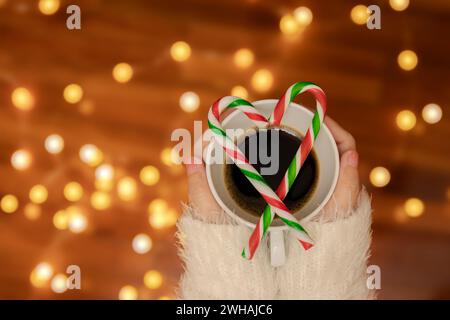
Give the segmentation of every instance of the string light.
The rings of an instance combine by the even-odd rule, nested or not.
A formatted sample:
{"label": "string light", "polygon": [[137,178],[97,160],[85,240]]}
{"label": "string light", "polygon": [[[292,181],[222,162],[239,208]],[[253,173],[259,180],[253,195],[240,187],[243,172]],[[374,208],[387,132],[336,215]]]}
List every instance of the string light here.
{"label": "string light", "polygon": [[409,5],[409,0],[389,0],[389,5],[390,3],[391,8],[397,11],[402,11],[406,9]]}
{"label": "string light", "polygon": [[51,288],[53,292],[58,293],[62,293],[66,291],[67,289],[67,276],[63,274],[58,274],[54,276],[51,282]]}
{"label": "string light", "polygon": [[412,129],[413,129],[416,124],[416,117],[414,113],[412,111],[408,110],[403,110],[398,113],[396,117],[396,123],[399,128],[404,131],[408,131]]}
{"label": "string light", "polygon": [[111,204],[111,198],[109,194],[105,192],[101,191],[96,191],[91,195],[90,202],[91,204],[94,209],[99,210],[105,210],[109,208]]}
{"label": "string light", "polygon": [[307,7],[302,6],[295,9],[293,14],[295,19],[299,25],[304,27],[310,25],[313,19],[313,15],[311,10]]}
{"label": "string light", "polygon": [[285,15],[281,18],[279,23],[279,27],[282,33],[289,36],[294,35],[298,33],[300,29],[300,26],[295,17],[289,14],[288,14],[286,15]]}
{"label": "string light", "polygon": [[64,146],[64,141],[63,139],[60,135],[56,134],[50,134],[45,140],[44,144],[47,151],[48,152],[52,154],[57,154],[61,152],[63,150]]}
{"label": "string light", "polygon": [[68,221],[68,227],[71,232],[76,233],[80,233],[86,230],[88,225],[87,217],[84,215],[78,207],[70,207],[67,209],[69,214]]}
{"label": "string light", "polygon": [[159,182],[160,176],[159,170],[155,167],[151,165],[149,165],[142,168],[139,176],[142,183],[148,186],[152,186]]}
{"label": "string light", "polygon": [[31,110],[34,106],[34,98],[29,90],[23,87],[19,87],[19,88],[14,89],[11,96],[11,100],[14,106],[19,109],[22,110],[26,111]]}
{"label": "string light", "polygon": [[30,275],[30,281],[32,285],[38,288],[41,288],[45,286],[51,278],[54,272],[53,268],[49,263],[45,262],[41,262],[34,268]]}
{"label": "string light", "polygon": [[371,183],[376,187],[383,187],[387,185],[390,181],[391,177],[389,170],[383,167],[376,167],[371,170],[369,177]]}
{"label": "string light", "polygon": [[75,202],[81,199],[83,195],[84,192],[82,186],[77,182],[72,181],[66,184],[63,191],[64,196],[68,201]]}
{"label": "string light", "polygon": [[138,293],[137,289],[133,286],[129,285],[126,285],[121,288],[118,296],[120,300],[136,300],[138,297]]}
{"label": "string light", "polygon": [[179,99],[179,104],[181,109],[186,112],[190,113],[195,111],[199,108],[200,104],[200,99],[198,95],[194,92],[189,91],[182,94]]}
{"label": "string light", "polygon": [[107,164],[103,164],[96,168],[95,173],[96,179],[101,180],[112,180],[114,177],[114,169],[111,165]]}
{"label": "string light", "polygon": [[118,181],[117,186],[117,192],[120,199],[124,201],[131,201],[135,199],[137,194],[137,185],[135,180],[131,177],[123,177]]}
{"label": "string light", "polygon": [[255,90],[259,92],[263,92],[267,91],[272,87],[274,79],[272,74],[269,70],[265,69],[258,69],[253,75],[251,81],[252,85]]}
{"label": "string light", "polygon": [[418,217],[422,215],[425,209],[425,205],[424,205],[423,201],[417,198],[411,198],[406,201],[404,205],[404,209],[405,211],[408,216],[413,218]]}
{"label": "string light", "polygon": [[112,72],[113,77],[117,82],[121,83],[125,83],[130,81],[133,76],[134,72],[132,66],[127,63],[122,62],[115,65]]}
{"label": "string light", "polygon": [[418,62],[418,58],[415,52],[411,50],[405,50],[399,53],[397,60],[398,64],[402,69],[406,71],[410,71],[414,69],[417,66]]}
{"label": "string light", "polygon": [[173,43],[170,49],[170,54],[173,60],[174,60],[178,62],[183,62],[190,58],[191,53],[191,49],[188,43],[187,43],[183,41],[178,41],[174,43]]}
{"label": "string light", "polygon": [[231,95],[234,96],[239,97],[243,99],[248,99],[248,92],[246,88],[242,86],[234,86],[231,91]]}
{"label": "string light", "polygon": [[92,144],[86,144],[81,147],[79,153],[80,159],[85,163],[93,167],[94,167],[100,164],[103,160],[103,154],[101,150],[94,145]]}
{"label": "string light", "polygon": [[153,289],[157,289],[162,286],[163,281],[163,277],[159,271],[155,270],[150,270],[146,272],[144,276],[144,283],[146,287],[153,290]]}
{"label": "string light", "polygon": [[40,204],[44,203],[47,200],[48,196],[48,192],[46,187],[40,184],[39,184],[32,187],[29,193],[29,198],[33,203]]}
{"label": "string light", "polygon": [[63,92],[64,99],[69,103],[73,104],[77,103],[82,99],[83,95],[83,90],[81,86],[77,84],[68,84],[70,85],[66,86]]}
{"label": "string light", "polygon": [[234,53],[233,59],[234,63],[237,67],[242,68],[244,69],[249,67],[253,64],[254,60],[254,54],[250,49],[246,48],[241,48]]}
{"label": "string light", "polygon": [[58,10],[60,6],[60,1],[58,0],[39,0],[38,7],[41,13],[45,15],[51,15],[55,14]]}
{"label": "string light", "polygon": [[3,212],[7,213],[11,213],[15,212],[18,208],[19,204],[17,197],[11,194],[6,194],[8,195],[3,196],[0,202],[0,206]]}
{"label": "string light", "polygon": [[362,25],[366,24],[370,14],[368,8],[364,5],[359,4],[354,7],[353,7],[350,14],[351,18],[351,19],[355,24]]}
{"label": "string light", "polygon": [[135,252],[139,254],[144,254],[150,251],[152,247],[152,241],[150,237],[148,235],[141,233],[142,234],[138,234],[133,238],[132,243],[132,247]]}
{"label": "string light", "polygon": [[11,163],[13,167],[17,170],[21,170],[20,171],[28,169],[30,166],[32,161],[32,157],[30,152],[26,150],[22,149],[19,149],[12,154],[11,159]]}
{"label": "string light", "polygon": [[440,121],[442,117],[442,110],[440,106],[436,104],[432,103],[430,103],[425,106],[422,111],[422,116],[424,120],[425,121],[430,124],[434,124]]}
{"label": "string light", "polygon": [[27,219],[28,218],[30,220],[37,220],[41,215],[41,211],[42,211],[40,206],[36,204],[32,203],[28,203],[24,208],[24,213]]}
{"label": "string light", "polygon": [[59,230],[65,230],[68,228],[69,222],[69,215],[66,210],[60,210],[56,212],[53,217],[53,223],[55,227]]}

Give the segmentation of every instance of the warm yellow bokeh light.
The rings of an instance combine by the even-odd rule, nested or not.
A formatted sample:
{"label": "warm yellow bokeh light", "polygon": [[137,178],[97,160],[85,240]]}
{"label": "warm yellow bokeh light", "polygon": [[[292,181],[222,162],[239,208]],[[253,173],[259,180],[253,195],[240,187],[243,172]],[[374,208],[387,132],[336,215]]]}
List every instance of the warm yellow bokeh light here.
{"label": "warm yellow bokeh light", "polygon": [[179,101],[179,105],[182,110],[189,113],[196,111],[199,108],[200,104],[200,99],[198,95],[194,92],[185,92],[180,96]]}
{"label": "warm yellow bokeh light", "polygon": [[247,68],[251,66],[253,64],[254,60],[254,54],[250,49],[246,48],[241,48],[234,53],[233,60],[235,65],[240,68]]}
{"label": "warm yellow bokeh light", "polygon": [[100,191],[96,191],[91,195],[90,200],[90,202],[92,207],[97,210],[104,210],[108,209],[111,205],[111,199],[110,195],[106,192]]}
{"label": "warm yellow bokeh light", "polygon": [[383,167],[376,167],[371,170],[369,178],[371,183],[376,187],[383,187],[387,185],[390,181],[391,177],[389,170]]}
{"label": "warm yellow bokeh light", "polygon": [[34,106],[34,98],[30,91],[27,89],[23,87],[19,87],[19,88],[14,89],[11,96],[11,100],[14,106],[19,109],[22,110],[31,110]]}
{"label": "warm yellow bokeh light", "polygon": [[396,123],[399,128],[404,131],[408,131],[412,129],[413,129],[416,124],[416,117],[414,113],[412,111],[408,110],[403,110],[398,113],[396,117]]}
{"label": "warm yellow bokeh light", "polygon": [[169,207],[167,201],[166,201],[163,199],[157,198],[150,202],[150,203],[148,206],[148,213],[153,214],[151,213],[160,212],[165,212]]}
{"label": "warm yellow bokeh light", "polygon": [[112,72],[113,77],[117,82],[121,83],[125,83],[131,80],[132,77],[134,72],[132,66],[127,63],[122,62],[115,65]]}
{"label": "warm yellow bokeh light", "polygon": [[142,183],[148,186],[152,186],[159,182],[160,176],[159,170],[155,167],[151,165],[149,165],[142,168],[139,176]]}
{"label": "warm yellow bokeh light", "polygon": [[168,166],[172,166],[176,164],[179,164],[180,160],[180,158],[177,154],[176,151],[169,147],[167,147],[163,149],[160,155],[160,160],[161,158],[162,163]]}
{"label": "warm yellow bokeh light", "polygon": [[160,300],[171,300],[171,297],[163,295],[164,296],[161,296],[157,299]]}
{"label": "warm yellow bokeh light", "polygon": [[442,117],[442,110],[440,106],[434,103],[430,103],[425,106],[422,111],[422,116],[424,120],[425,121],[430,124],[434,124],[440,121]]}
{"label": "warm yellow bokeh light", "polygon": [[265,69],[258,69],[253,75],[251,81],[252,85],[255,90],[259,92],[263,92],[268,91],[272,87],[274,80],[272,73],[269,70]]}
{"label": "warm yellow bokeh light", "polygon": [[51,288],[53,292],[58,293],[62,293],[66,291],[67,289],[67,276],[63,274],[56,274],[52,279],[51,284]]}
{"label": "warm yellow bokeh light", "polygon": [[144,283],[147,288],[152,289],[157,289],[162,286],[163,281],[163,277],[161,273],[159,271],[155,270],[150,270],[146,272],[144,276]]}
{"label": "warm yellow bokeh light", "polygon": [[29,168],[31,164],[32,160],[32,157],[30,152],[28,151],[23,149],[19,149],[12,154],[11,159],[11,163],[14,168],[18,170],[25,170]]}
{"label": "warm yellow bokeh light", "polygon": [[0,206],[3,212],[7,213],[11,213],[15,212],[18,208],[19,204],[17,197],[11,194],[7,194],[2,197],[0,202]]}
{"label": "warm yellow bokeh light", "polygon": [[68,201],[75,202],[81,199],[83,195],[84,191],[83,192],[83,187],[77,182],[72,181],[66,184],[63,191],[64,195],[64,196]]}
{"label": "warm yellow bokeh light", "polygon": [[155,229],[159,229],[171,227],[175,225],[177,221],[178,217],[177,211],[173,209],[161,210],[162,209],[151,210],[149,207],[149,224]]}
{"label": "warm yellow bokeh light", "polygon": [[295,9],[293,15],[299,25],[305,27],[303,26],[307,26],[312,23],[313,18],[313,14],[311,10],[307,7],[302,6]]}
{"label": "warm yellow bokeh light", "polygon": [[279,27],[282,33],[289,36],[297,34],[301,29],[301,26],[293,15],[287,14],[289,15],[285,15],[280,19],[279,26]]}
{"label": "warm yellow bokeh light", "polygon": [[417,65],[418,63],[418,59],[417,55],[414,51],[410,50],[405,50],[399,53],[397,60],[398,64],[403,70],[410,71],[414,69]]}
{"label": "warm yellow bokeh light", "polygon": [[79,153],[80,158],[82,161],[90,166],[94,167],[100,164],[103,160],[103,154],[101,150],[96,146],[92,144],[86,144],[81,147]]}
{"label": "warm yellow bokeh light", "polygon": [[425,205],[424,205],[423,201],[417,198],[411,198],[406,201],[404,205],[404,209],[405,211],[408,216],[413,218],[418,217],[422,215],[425,209]]}
{"label": "warm yellow bokeh light", "polygon": [[231,95],[234,96],[244,99],[248,99],[249,94],[246,88],[242,86],[234,86],[231,91]]}
{"label": "warm yellow bokeh light", "polygon": [[24,215],[30,220],[37,220],[41,215],[42,211],[40,206],[36,204],[32,203],[28,203],[24,208]]}
{"label": "warm yellow bokeh light", "polygon": [[87,218],[80,208],[76,207],[70,207],[66,209],[66,210],[69,216],[68,217],[68,228],[71,232],[76,233],[80,233],[86,230],[88,225],[88,221]]}
{"label": "warm yellow bokeh light", "polygon": [[111,180],[114,178],[115,172],[114,168],[111,165],[107,164],[103,164],[96,168],[95,172],[95,176],[97,180]]}
{"label": "warm yellow bokeh light", "polygon": [[136,199],[137,193],[137,184],[135,180],[131,177],[123,177],[118,181],[117,186],[117,193],[119,198],[124,201],[131,201],[135,199]]}
{"label": "warm yellow bokeh light", "polygon": [[77,103],[82,99],[83,95],[83,90],[81,86],[77,84],[68,84],[70,85],[66,86],[63,92],[63,96],[65,100],[69,103],[73,104]]}
{"label": "warm yellow bokeh light", "polygon": [[173,60],[180,62],[183,62],[187,60],[191,55],[191,48],[188,43],[187,43],[183,41],[178,41],[174,43],[173,43],[170,49],[170,54]]}
{"label": "warm yellow bokeh light", "polygon": [[119,294],[118,296],[120,300],[136,300],[138,297],[138,293],[137,289],[133,286],[129,285],[126,285],[120,289]]}
{"label": "warm yellow bokeh light", "polygon": [[38,288],[42,288],[46,285],[53,275],[54,271],[53,266],[46,262],[41,262],[33,269],[30,275],[30,281],[32,285]]}
{"label": "warm yellow bokeh light", "polygon": [[369,9],[364,5],[359,4],[352,8],[350,15],[351,19],[355,24],[362,25],[366,24],[370,15]]}
{"label": "warm yellow bokeh light", "polygon": [[68,228],[69,222],[69,213],[65,210],[60,210],[56,212],[53,217],[53,223],[55,227],[59,230],[65,230]]}
{"label": "warm yellow bokeh light", "polygon": [[410,0],[389,0],[389,5],[390,3],[391,8],[397,11],[402,11],[406,9],[409,5]]}
{"label": "warm yellow bokeh light", "polygon": [[38,7],[40,12],[45,15],[51,15],[57,12],[60,6],[60,1],[58,0],[39,0]]}
{"label": "warm yellow bokeh light", "polygon": [[152,246],[152,241],[150,237],[148,235],[141,233],[142,234],[138,234],[133,238],[132,243],[132,247],[135,252],[139,254],[144,254],[151,250]]}
{"label": "warm yellow bokeh light", "polygon": [[44,145],[48,153],[54,154],[58,154],[63,150],[64,146],[64,141],[62,137],[60,135],[56,134],[52,134],[46,137]]}
{"label": "warm yellow bokeh light", "polygon": [[114,181],[112,180],[100,180],[96,179],[95,182],[95,188],[101,191],[108,191],[108,192],[112,190],[114,186]]}
{"label": "warm yellow bokeh light", "polygon": [[48,196],[48,191],[46,187],[40,184],[33,186],[30,190],[29,194],[29,198],[33,203],[40,204],[44,203],[47,200]]}

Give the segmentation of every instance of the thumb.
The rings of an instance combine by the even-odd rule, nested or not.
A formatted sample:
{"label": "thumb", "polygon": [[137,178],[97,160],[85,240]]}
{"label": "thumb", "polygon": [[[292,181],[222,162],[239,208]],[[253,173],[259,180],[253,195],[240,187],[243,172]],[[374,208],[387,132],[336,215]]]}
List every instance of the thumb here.
{"label": "thumb", "polygon": [[337,202],[341,210],[345,212],[350,209],[351,210],[356,204],[357,199],[360,189],[358,168],[359,156],[356,150],[348,150],[342,154],[341,158],[340,171],[338,180],[336,188],[334,195]]}

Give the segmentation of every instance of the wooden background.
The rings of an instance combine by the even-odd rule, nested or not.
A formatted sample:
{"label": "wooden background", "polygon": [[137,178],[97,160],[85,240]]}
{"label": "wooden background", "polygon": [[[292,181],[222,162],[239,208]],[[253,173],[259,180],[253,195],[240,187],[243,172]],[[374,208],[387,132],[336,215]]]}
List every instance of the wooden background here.
{"label": "wooden background", "polygon": [[[154,198],[162,197],[179,210],[180,201],[186,200],[187,189],[184,174],[161,164],[160,151],[170,145],[170,133],[181,126],[192,130],[194,119],[204,119],[210,103],[219,96],[228,95],[233,85],[243,85],[249,89],[251,99],[276,98],[292,83],[299,80],[313,81],[325,89],[329,101],[329,114],[356,137],[361,160],[361,179],[373,195],[374,216],[373,253],[370,263],[381,266],[383,284],[378,297],[387,299],[412,298],[450,298],[450,143],[450,122],[448,106],[450,99],[450,45],[447,38],[450,28],[450,2],[445,0],[413,1],[406,11],[394,12],[385,1],[370,1],[382,7],[382,29],[372,31],[354,24],[348,16],[356,1],[267,1],[257,0],[125,1],[109,0],[69,1],[80,5],[82,12],[82,31],[69,31],[65,26],[67,1],[54,16],[43,16],[37,9],[37,1],[9,0],[0,7],[0,194],[13,193],[20,199],[20,209],[12,215],[0,214],[0,298],[116,299],[120,288],[127,283],[136,286],[142,299],[157,298],[162,295],[172,296],[182,268],[176,254],[173,228],[154,231],[147,223],[146,205]],[[113,207],[105,212],[89,211],[90,229],[79,235],[54,229],[51,218],[54,212],[68,205],[62,195],[63,184],[74,179],[80,181],[89,194],[93,189],[93,171],[77,159],[78,150],[84,143],[94,143],[100,147],[114,166],[137,179],[140,168],[151,163],[161,170],[161,182],[155,187],[139,186],[139,199],[129,205],[114,199]],[[51,292],[50,288],[34,289],[30,284],[29,275],[34,266],[41,260],[49,261],[61,273],[69,263],[80,265],[82,272],[82,291],[72,290],[60,295]],[[314,21],[299,37],[286,39],[277,28],[280,17],[299,5],[307,5],[314,13]],[[38,221],[28,221],[23,214],[29,188],[38,182],[49,186],[49,200],[43,206],[43,214]],[[71,82],[82,84],[85,100],[94,107],[91,114],[80,112],[80,105],[70,105],[61,98],[64,87]],[[30,88],[36,99],[36,106],[31,112],[22,112],[13,107],[10,100],[11,91],[18,86]],[[274,73],[275,83],[270,92],[259,94],[250,89],[251,74],[259,67],[267,68]],[[396,219],[395,214],[408,197],[420,197],[426,204],[425,214],[417,219]],[[15,171],[10,164],[11,153],[22,146],[31,150],[35,160],[31,168],[24,172]],[[379,165],[387,167],[392,175],[392,182],[383,189],[371,188],[368,179],[370,169]],[[395,114],[406,107],[418,114],[418,125],[410,132],[401,132],[395,125]],[[252,48],[256,58],[254,66],[244,71],[233,66],[232,54],[241,47]],[[136,255],[131,248],[131,239],[138,232],[148,232],[154,241],[154,248],[146,255]],[[192,58],[181,64],[170,59],[169,46],[177,40],[187,41],[192,47]],[[418,68],[410,72],[401,71],[396,62],[397,54],[405,48],[413,49],[419,56]],[[132,82],[119,85],[111,76],[112,66],[123,61],[130,63],[136,72]],[[178,105],[179,96],[186,91],[196,91],[201,99],[201,108],[193,114],[183,113]],[[420,117],[421,107],[430,102],[439,103],[445,115],[437,125],[427,125]],[[65,138],[65,149],[60,156],[50,156],[43,147],[44,138],[55,131]],[[164,274],[164,285],[159,290],[147,290],[141,281],[147,269],[158,269]],[[81,201],[82,205],[89,204],[86,195]]]}

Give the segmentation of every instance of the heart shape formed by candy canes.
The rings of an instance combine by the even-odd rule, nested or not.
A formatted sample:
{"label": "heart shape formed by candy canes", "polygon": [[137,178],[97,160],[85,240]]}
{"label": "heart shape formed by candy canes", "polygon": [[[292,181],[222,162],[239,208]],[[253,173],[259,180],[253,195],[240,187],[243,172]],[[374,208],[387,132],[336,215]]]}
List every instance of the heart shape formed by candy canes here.
{"label": "heart shape formed by candy canes", "polygon": [[[276,214],[290,229],[295,237],[306,250],[313,246],[313,242],[306,231],[291,213],[282,200],[284,199],[298,174],[311,149],[319,131],[326,109],[326,98],[322,89],[313,83],[307,82],[298,82],[290,87],[278,102],[270,118],[270,122],[249,102],[238,97],[228,96],[218,99],[211,107],[208,114],[208,126],[215,136],[215,140],[224,150],[250,182],[266,201],[267,205],[247,244],[242,253],[243,258],[251,259],[268,229]],[[289,104],[295,97],[304,92],[310,92],[315,96],[317,104],[315,113],[311,124],[299,148],[289,166],[287,171],[275,193],[260,174],[249,162],[243,153],[227,135],[221,124],[220,116],[225,109],[235,108],[240,111],[253,121],[258,128],[265,128],[271,124],[276,126],[280,125],[283,116]]]}

